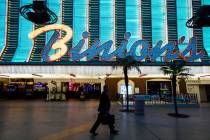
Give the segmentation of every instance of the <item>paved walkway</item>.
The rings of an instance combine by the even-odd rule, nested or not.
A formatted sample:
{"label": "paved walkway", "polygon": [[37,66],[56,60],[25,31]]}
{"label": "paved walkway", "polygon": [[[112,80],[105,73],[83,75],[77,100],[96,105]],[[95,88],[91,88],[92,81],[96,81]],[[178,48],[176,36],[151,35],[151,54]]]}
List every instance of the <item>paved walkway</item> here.
{"label": "paved walkway", "polygon": [[113,102],[112,111],[116,116],[116,128],[120,131],[119,135],[110,135],[109,130],[107,126],[100,126],[97,132],[100,134],[94,137],[89,134],[89,130],[96,118],[96,113],[98,102],[96,101],[85,101],[83,102],[79,101],[57,102],[33,101],[0,101],[0,140],[210,140],[210,105],[206,104],[199,108],[192,108],[180,109],[180,112],[190,115],[190,118],[180,119],[173,118],[165,115],[170,112],[173,112],[173,108],[153,107],[146,107],[145,116],[135,116],[134,113],[125,113],[119,112],[119,105]]}

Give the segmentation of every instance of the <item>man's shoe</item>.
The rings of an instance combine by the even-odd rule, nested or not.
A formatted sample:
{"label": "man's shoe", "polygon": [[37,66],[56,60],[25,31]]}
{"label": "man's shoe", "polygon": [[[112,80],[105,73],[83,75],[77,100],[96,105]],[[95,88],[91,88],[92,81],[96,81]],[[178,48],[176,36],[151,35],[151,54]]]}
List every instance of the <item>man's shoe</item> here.
{"label": "man's shoe", "polygon": [[112,134],[118,134],[120,132],[117,130],[113,130],[109,132]]}
{"label": "man's shoe", "polygon": [[98,133],[90,131],[90,133],[94,136],[98,135]]}

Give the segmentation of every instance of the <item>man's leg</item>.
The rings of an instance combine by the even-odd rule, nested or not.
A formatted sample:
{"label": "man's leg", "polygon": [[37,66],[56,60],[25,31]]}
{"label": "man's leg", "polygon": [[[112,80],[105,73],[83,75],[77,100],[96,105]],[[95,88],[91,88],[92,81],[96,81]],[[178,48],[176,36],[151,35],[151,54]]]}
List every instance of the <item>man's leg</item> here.
{"label": "man's leg", "polygon": [[118,130],[115,130],[114,124],[110,123],[108,124],[110,129],[110,133],[114,134],[118,134]]}
{"label": "man's leg", "polygon": [[114,126],[113,124],[109,123],[108,125],[110,129],[110,131],[113,131],[115,127]]}
{"label": "man's leg", "polygon": [[98,135],[97,134],[96,132],[95,132],[99,125],[100,125],[101,121],[98,117],[97,119],[90,131],[90,133]]}

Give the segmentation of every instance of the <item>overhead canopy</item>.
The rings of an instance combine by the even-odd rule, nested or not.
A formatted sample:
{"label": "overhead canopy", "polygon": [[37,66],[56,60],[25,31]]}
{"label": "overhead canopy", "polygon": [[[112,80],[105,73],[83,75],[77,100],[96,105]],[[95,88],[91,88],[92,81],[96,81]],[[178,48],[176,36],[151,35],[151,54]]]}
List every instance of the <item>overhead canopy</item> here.
{"label": "overhead canopy", "polygon": [[[0,77],[10,77],[21,78],[26,77],[30,78],[37,77],[60,78],[74,78],[75,76],[78,78],[104,78],[108,76],[113,77],[121,77],[123,76],[122,67],[117,68],[119,69],[114,69],[110,66],[68,66],[60,65],[40,66],[36,65],[32,66],[22,65],[1,65],[0,68]],[[141,75],[135,68],[129,71],[129,76],[132,77],[142,77],[140,76],[149,77],[160,77],[164,76],[160,70],[160,66],[140,66],[141,71]],[[194,74],[195,76],[210,75],[210,70],[208,66],[189,66],[191,69],[190,73]]]}

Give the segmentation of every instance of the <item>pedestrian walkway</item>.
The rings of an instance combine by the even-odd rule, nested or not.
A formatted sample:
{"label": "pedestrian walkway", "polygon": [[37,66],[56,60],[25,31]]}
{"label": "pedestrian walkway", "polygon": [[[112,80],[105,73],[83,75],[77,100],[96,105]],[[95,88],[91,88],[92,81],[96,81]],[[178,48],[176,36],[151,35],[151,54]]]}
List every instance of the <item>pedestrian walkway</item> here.
{"label": "pedestrian walkway", "polygon": [[115,114],[116,118],[116,127],[119,131],[119,135],[110,135],[109,132],[108,126],[101,125],[97,131],[100,134],[96,136],[89,135],[89,131],[97,116],[97,112],[98,101],[71,101],[65,102],[56,102],[34,101],[0,101],[0,140],[210,140],[210,126],[209,128],[210,121],[210,105],[208,104],[203,105],[199,108],[181,108],[179,112],[190,115],[190,118],[180,119],[173,118],[168,116],[166,113],[173,112],[173,108],[155,107],[145,107],[145,116],[137,116],[133,113],[119,112],[120,105],[116,103],[113,103],[111,112]]}

